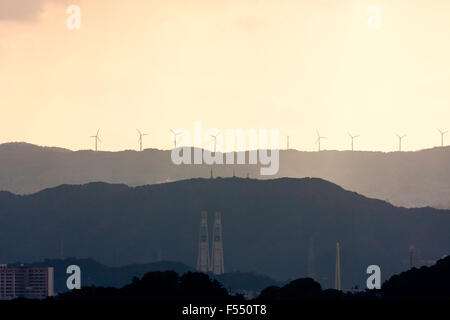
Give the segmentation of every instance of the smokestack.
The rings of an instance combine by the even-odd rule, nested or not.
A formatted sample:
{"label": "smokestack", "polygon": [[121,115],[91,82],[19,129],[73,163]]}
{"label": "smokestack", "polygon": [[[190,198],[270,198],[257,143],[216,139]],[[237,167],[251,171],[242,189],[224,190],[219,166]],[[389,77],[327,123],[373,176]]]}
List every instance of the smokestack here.
{"label": "smokestack", "polygon": [[340,245],[338,241],[336,244],[336,260],[335,279],[335,289],[340,291],[342,290],[341,285],[341,280],[340,261]]}

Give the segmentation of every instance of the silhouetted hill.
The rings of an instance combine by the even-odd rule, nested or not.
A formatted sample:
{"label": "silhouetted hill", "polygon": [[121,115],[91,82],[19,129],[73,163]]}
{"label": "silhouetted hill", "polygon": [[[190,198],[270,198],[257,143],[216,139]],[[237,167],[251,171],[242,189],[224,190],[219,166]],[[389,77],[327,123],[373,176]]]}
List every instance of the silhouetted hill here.
{"label": "silhouetted hill", "polygon": [[[85,259],[68,258],[64,259],[46,259],[40,262],[35,262],[23,265],[25,266],[40,267],[54,267],[54,280],[55,292],[60,293],[68,291],[66,284],[67,276],[66,271],[68,266],[73,265],[78,265],[82,271],[81,284],[84,287],[96,286],[99,287],[114,287],[119,288],[124,286],[129,283],[135,277],[143,277],[146,273],[157,271],[173,271],[181,275],[190,272],[194,272],[195,269],[184,264],[175,262],[164,261],[142,264],[135,264],[117,267],[108,267],[92,259]],[[215,279],[222,283],[226,289],[235,292],[239,290],[244,290],[258,292],[267,286],[280,285],[280,283],[266,276],[253,273],[243,272],[228,272],[221,275],[208,275],[213,279]],[[18,266],[22,263],[14,263],[9,266]]]}
{"label": "silhouetted hill", "polygon": [[281,285],[283,282],[276,281],[271,278],[270,277],[252,272],[245,272],[235,271],[233,272],[227,272],[221,275],[217,275],[209,274],[210,277],[217,280],[224,285],[225,288],[231,292],[242,291],[240,290],[252,291],[255,293],[259,292],[268,286]]}
{"label": "silhouetted hill", "polygon": [[450,300],[450,255],[438,261],[435,265],[428,267],[424,266],[419,269],[414,268],[400,274],[392,276],[389,280],[382,284],[382,289],[383,297],[387,299],[430,300],[444,300]]}
{"label": "silhouetted hill", "polygon": [[[397,300],[420,301],[450,301],[450,294],[448,290],[450,283],[450,257],[445,257],[431,267],[414,268],[398,275],[393,276],[383,284],[381,290],[367,290],[354,293],[338,291],[333,289],[323,290],[319,283],[310,278],[302,278],[291,281],[282,287],[273,285],[264,288],[258,297],[251,302],[257,303],[270,304],[272,314],[282,312],[295,306],[308,306],[297,303],[332,302],[372,302],[371,307],[381,307],[386,305],[372,304],[378,302]],[[150,303],[161,302],[178,302],[193,303],[206,301],[225,303],[229,302],[244,303],[243,296],[232,296],[221,283],[205,274],[189,271],[182,275],[168,269],[167,271],[154,271],[146,273],[141,277],[134,277],[125,284],[119,287],[89,286],[85,285],[80,289],[62,293],[55,297],[57,301],[145,301]],[[78,263],[78,265],[101,265],[91,260],[49,260],[33,265],[37,266],[55,264]],[[176,267],[180,264],[163,262],[159,265],[171,265]],[[314,304],[309,306],[320,306]]]}
{"label": "silhouetted hill", "polygon": [[179,261],[188,265],[196,265],[200,213],[203,209],[208,211],[210,224],[215,211],[222,212],[223,220],[224,258],[226,271],[258,272],[280,280],[306,277],[308,244],[312,238],[315,260],[316,279],[325,287],[332,286],[335,264],[335,243],[341,242],[342,278],[344,288],[365,284],[367,265],[377,264],[382,267],[383,279],[408,268],[409,248],[411,244],[420,249],[424,260],[434,260],[450,251],[450,212],[431,208],[409,209],[395,207],[386,202],[367,198],[320,179],[292,179],[260,180],[233,178],[216,179],[196,179],[132,188],[122,185],[99,183],[72,186],[66,185],[25,196],[7,195],[5,200],[0,200],[0,242],[6,244],[0,250],[0,262],[37,261],[46,257],[60,257],[60,242],[64,241],[64,252],[66,256],[91,257],[105,264],[114,266],[160,260]]}
{"label": "silhouetted hill", "polygon": [[[413,152],[393,152],[389,153],[356,151],[337,151],[305,152],[294,150],[281,150],[280,155],[280,170],[276,176],[259,176],[260,169],[259,165],[224,165],[214,166],[214,176],[231,177],[234,169],[237,176],[246,177],[248,173],[253,178],[271,179],[279,177],[315,177],[322,178],[369,197],[383,199],[396,205],[415,207],[427,205],[450,209],[450,146]],[[98,181],[113,183],[124,183],[131,186],[150,184],[200,177],[208,178],[210,174],[210,167],[206,165],[172,165],[169,150],[146,149],[142,152],[131,151],[113,152],[73,151],[57,148],[40,147],[22,143],[0,144],[0,190],[5,190],[20,194],[37,192],[43,189],[64,184],[81,184]]]}
{"label": "silhouetted hill", "polygon": [[300,300],[319,299],[322,293],[322,289],[319,283],[310,278],[304,278],[292,281],[281,288],[274,286],[269,287],[264,289],[259,296],[258,300],[266,301],[289,300]]}
{"label": "silhouetted hill", "polygon": [[437,263],[430,267],[413,268],[398,275],[393,275],[390,279],[383,283],[381,290],[370,290],[360,291],[356,293],[346,292],[342,292],[335,290],[322,290],[320,284],[309,278],[298,279],[290,282],[282,287],[276,286],[271,286],[264,289],[256,300],[261,302],[286,301],[317,300],[376,301],[409,300],[419,301],[436,300],[441,301],[450,300],[450,292],[448,289],[450,285],[450,256],[437,260]]}
{"label": "silhouetted hill", "polygon": [[167,271],[163,272],[151,272],[147,273],[140,279],[136,277],[132,282],[121,288],[87,287],[61,294],[58,298],[62,300],[76,301],[85,300],[93,301],[94,300],[128,300],[135,301],[139,300],[160,301],[218,301],[222,302],[229,301],[240,301],[235,297],[231,297],[218,281],[210,279],[207,274],[189,272],[180,276],[176,273],[172,271]]}

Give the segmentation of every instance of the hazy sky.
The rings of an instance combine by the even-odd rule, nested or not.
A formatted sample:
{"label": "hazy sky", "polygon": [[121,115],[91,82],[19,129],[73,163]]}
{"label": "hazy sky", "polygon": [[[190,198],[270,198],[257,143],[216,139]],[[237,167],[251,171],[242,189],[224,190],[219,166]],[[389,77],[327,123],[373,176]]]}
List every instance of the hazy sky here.
{"label": "hazy sky", "polygon": [[[450,0],[402,0],[133,0],[0,0],[0,142],[23,141],[42,145],[81,149],[93,148],[91,136],[100,128],[101,150],[134,149],[138,147],[136,128],[151,133],[144,141],[144,147],[170,148],[172,144],[169,128],[185,128],[192,131],[194,120],[201,120],[205,128],[275,128],[291,135],[291,147],[303,150],[316,150],[316,129],[329,138],[321,143],[323,148],[343,150],[351,147],[347,132],[362,135],[356,142],[356,149],[389,151],[397,149],[396,133],[407,134],[403,146],[406,151],[439,145],[440,137],[437,128],[450,129]],[[69,3],[81,6],[81,30],[68,31],[66,7]],[[367,5],[378,5],[381,9],[381,30],[370,30],[367,25]]]}

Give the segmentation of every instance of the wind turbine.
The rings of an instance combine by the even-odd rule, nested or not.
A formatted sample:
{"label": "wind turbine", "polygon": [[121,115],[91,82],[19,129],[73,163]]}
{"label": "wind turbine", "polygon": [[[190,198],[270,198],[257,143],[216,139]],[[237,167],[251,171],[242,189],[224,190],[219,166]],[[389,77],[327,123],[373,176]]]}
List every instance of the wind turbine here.
{"label": "wind turbine", "polygon": [[141,131],[137,129],[136,129],[139,135],[139,139],[138,141],[140,145],[140,151],[142,151],[143,150],[142,145],[142,139],[143,141],[142,137],[148,135],[147,133],[141,133]]}
{"label": "wind turbine", "polygon": [[399,152],[401,152],[402,148],[401,150],[402,143],[402,139],[406,137],[406,135],[401,136],[397,134],[396,134],[399,140]]}
{"label": "wind turbine", "polygon": [[216,135],[210,135],[214,140],[214,153],[216,153],[216,147],[217,137],[221,134],[220,130]]}
{"label": "wind turbine", "polygon": [[180,132],[175,132],[174,130],[170,129],[170,130],[172,133],[174,137],[174,145],[176,149],[177,145],[177,137],[178,135],[182,135],[184,133]]}
{"label": "wind turbine", "polygon": [[443,131],[439,129],[437,130],[440,132],[441,136],[441,147],[445,146],[444,145],[444,135],[448,133],[448,131]]}
{"label": "wind turbine", "polygon": [[317,130],[317,135],[318,139],[317,139],[316,143],[318,143],[318,150],[320,153],[321,149],[321,139],[327,139],[327,137],[324,137],[320,136],[319,132]]}
{"label": "wind turbine", "polygon": [[359,137],[359,135],[354,136],[349,133],[347,134],[350,136],[351,140],[351,150],[354,151],[354,139]]}
{"label": "wind turbine", "polygon": [[91,136],[91,138],[95,138],[95,151],[99,150],[98,149],[97,146],[99,145],[96,143],[101,142],[101,139],[99,137],[99,130],[100,130],[99,128],[96,134],[97,135]]}

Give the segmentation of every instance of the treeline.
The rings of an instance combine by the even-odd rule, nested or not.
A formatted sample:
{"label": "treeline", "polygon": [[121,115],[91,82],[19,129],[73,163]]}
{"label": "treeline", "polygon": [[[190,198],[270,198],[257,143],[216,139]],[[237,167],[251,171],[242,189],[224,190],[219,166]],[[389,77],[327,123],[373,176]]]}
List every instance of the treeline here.
{"label": "treeline", "polygon": [[130,300],[134,301],[139,300],[164,301],[236,301],[243,300],[243,296],[231,296],[225,288],[216,280],[211,279],[208,275],[201,273],[193,272],[189,272],[180,276],[174,271],[159,271],[146,273],[141,279],[134,277],[131,283],[121,288],[107,287],[84,287],[80,289],[60,294],[58,300],[88,300],[92,301],[99,300]]}
{"label": "treeline", "polygon": [[[273,286],[265,288],[255,300],[259,302],[312,300],[317,301],[323,300],[334,301],[361,301],[374,300],[378,301],[391,300],[450,300],[450,256],[440,260],[433,266],[412,269],[392,277],[384,283],[380,290],[368,290],[355,293],[338,291],[330,289],[323,290],[320,284],[309,278],[297,279],[281,287]],[[87,287],[58,295],[58,299],[63,300],[140,300],[163,301],[207,301],[234,302],[245,301],[242,295],[232,295],[217,281],[202,273],[189,272],[181,276],[171,270],[163,272],[151,272],[146,274],[140,279],[135,277],[131,283],[121,288]]]}

